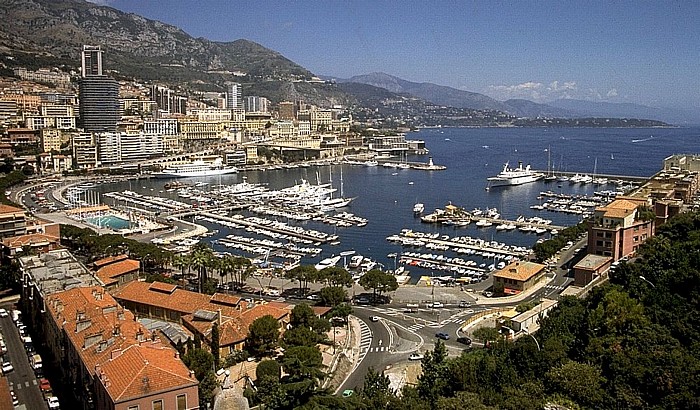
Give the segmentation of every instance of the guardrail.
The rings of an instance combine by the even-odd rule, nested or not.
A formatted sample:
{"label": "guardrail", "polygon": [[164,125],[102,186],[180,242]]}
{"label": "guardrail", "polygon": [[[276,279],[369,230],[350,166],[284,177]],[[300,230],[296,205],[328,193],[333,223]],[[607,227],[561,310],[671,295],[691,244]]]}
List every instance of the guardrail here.
{"label": "guardrail", "polygon": [[468,327],[477,321],[486,316],[498,313],[500,313],[512,310],[512,307],[502,307],[500,308],[496,308],[478,312],[472,316],[471,316],[464,321],[460,328],[462,330]]}

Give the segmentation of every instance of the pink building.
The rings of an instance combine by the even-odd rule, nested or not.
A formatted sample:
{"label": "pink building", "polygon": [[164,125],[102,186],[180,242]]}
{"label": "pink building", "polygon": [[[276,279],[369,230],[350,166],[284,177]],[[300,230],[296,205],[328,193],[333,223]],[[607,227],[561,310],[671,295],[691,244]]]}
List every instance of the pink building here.
{"label": "pink building", "polygon": [[647,209],[647,200],[627,198],[615,200],[606,206],[596,209],[589,229],[588,240],[588,253],[598,255],[611,257],[613,261],[635,253],[641,244],[654,234],[655,222],[654,224],[655,214],[651,209]]}

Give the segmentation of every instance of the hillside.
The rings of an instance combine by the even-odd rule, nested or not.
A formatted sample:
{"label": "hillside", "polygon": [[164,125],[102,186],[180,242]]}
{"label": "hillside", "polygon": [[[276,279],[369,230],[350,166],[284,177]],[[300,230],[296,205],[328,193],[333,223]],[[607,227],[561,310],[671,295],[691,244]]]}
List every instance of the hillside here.
{"label": "hillside", "polygon": [[57,66],[67,70],[77,70],[80,65],[80,52],[84,44],[101,45],[104,51],[104,67],[115,77],[149,80],[201,90],[222,90],[226,81],[240,81],[249,92],[268,91],[261,94],[275,101],[293,98],[303,98],[312,103],[323,104],[346,102],[350,97],[332,87],[321,84],[306,84],[301,81],[313,78],[314,74],[278,53],[254,42],[242,39],[230,42],[216,42],[191,36],[177,27],[82,0],[6,0],[0,3],[0,52],[6,64],[26,66],[32,68]]}

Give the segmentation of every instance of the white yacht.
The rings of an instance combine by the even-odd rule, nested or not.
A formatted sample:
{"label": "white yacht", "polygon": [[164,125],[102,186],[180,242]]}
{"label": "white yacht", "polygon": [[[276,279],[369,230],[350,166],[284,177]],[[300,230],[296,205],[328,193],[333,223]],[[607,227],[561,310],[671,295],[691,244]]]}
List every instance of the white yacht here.
{"label": "white yacht", "polygon": [[506,162],[501,172],[496,176],[487,178],[490,186],[508,186],[519,185],[536,181],[543,178],[544,174],[531,170],[529,163],[525,168],[520,161],[518,167],[513,169],[508,168],[508,162]]}
{"label": "white yacht", "polygon": [[416,203],[414,206],[413,210],[414,214],[419,215],[423,213],[425,208],[423,203]]}
{"label": "white yacht", "polygon": [[169,166],[161,171],[152,174],[157,178],[197,177],[219,175],[234,173],[238,172],[237,167],[227,167],[223,165],[221,158],[219,158],[213,162],[205,162],[202,160],[196,160],[190,163]]}
{"label": "white yacht", "polygon": [[331,256],[333,257],[326,258],[322,260],[317,264],[316,263],[315,267],[319,271],[325,268],[335,266],[339,261],[341,257],[339,256]]}

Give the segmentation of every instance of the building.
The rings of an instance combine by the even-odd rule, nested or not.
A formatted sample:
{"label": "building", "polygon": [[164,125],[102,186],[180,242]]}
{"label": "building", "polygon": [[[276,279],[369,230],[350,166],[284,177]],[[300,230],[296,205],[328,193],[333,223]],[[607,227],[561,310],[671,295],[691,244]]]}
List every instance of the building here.
{"label": "building", "polygon": [[30,323],[36,333],[45,337],[34,342],[41,344],[49,354],[45,358],[45,366],[54,369],[66,394],[73,393],[79,409],[125,410],[130,409],[198,409],[197,380],[182,362],[174,349],[161,341],[157,334],[151,333],[137,321],[132,313],[122,307],[100,286],[92,275],[68,251],[62,250],[40,255],[19,258],[22,275],[22,296],[23,320]]}
{"label": "building", "polygon": [[611,257],[613,262],[636,251],[643,242],[654,234],[655,226],[655,214],[647,205],[647,200],[627,197],[623,199],[617,199],[603,207],[596,208],[589,227],[587,252],[591,254]]}
{"label": "building", "polygon": [[494,286],[498,283],[503,284],[505,294],[517,294],[527,290],[544,277],[546,266],[541,264],[527,261],[517,261],[511,263],[502,269],[497,271],[493,275]]}
{"label": "building", "polygon": [[231,110],[232,109],[244,109],[242,95],[242,88],[241,84],[237,83],[230,83],[227,85],[226,100],[226,108]]}
{"label": "building", "polygon": [[100,46],[84,45],[81,57],[81,77],[96,76],[103,76],[102,55],[102,51]]}
{"label": "building", "polygon": [[101,133],[97,135],[98,145],[98,160],[101,165],[109,165],[141,160],[163,155],[164,151],[163,144],[163,139],[161,135],[140,133]]}
{"label": "building", "polygon": [[103,287],[109,292],[125,284],[138,279],[141,266],[140,261],[128,258],[128,255],[119,255],[101,259],[93,263],[96,270],[95,275],[102,283]]}
{"label": "building", "polygon": [[96,139],[93,133],[77,133],[72,135],[71,142],[75,167],[82,168],[92,168],[97,165],[98,157],[98,148]]}
{"label": "building", "polygon": [[115,132],[120,119],[119,94],[119,85],[117,81],[107,76],[99,75],[92,75],[90,76],[81,78],[79,82],[79,107],[80,119],[79,126],[83,128],[86,132]]}
{"label": "building", "polygon": [[155,101],[157,109],[167,114],[187,114],[187,109],[188,101],[187,97],[178,95],[172,90],[166,87],[154,85],[150,89],[151,100]]}
{"label": "building", "polygon": [[603,256],[591,254],[587,254],[584,258],[579,261],[573,268],[574,274],[574,286],[583,287],[585,286],[596,278],[600,276],[610,268],[612,262],[612,258],[608,256]]}
{"label": "building", "polygon": [[178,123],[177,119],[171,118],[160,118],[162,119],[144,121],[143,125],[143,129],[144,133],[148,134],[169,135],[179,135],[179,130]]}
{"label": "building", "polygon": [[54,151],[58,152],[61,150],[62,138],[62,132],[58,129],[51,129],[45,128],[40,131],[40,145],[43,152],[50,152]]}
{"label": "building", "polygon": [[27,222],[25,212],[23,209],[7,205],[0,204],[0,238],[8,238],[26,234]]}
{"label": "building", "polygon": [[112,294],[124,306],[133,311],[138,317],[173,322],[181,324],[194,334],[199,334],[202,340],[211,343],[211,329],[215,321],[220,325],[220,346],[222,357],[232,352],[243,348],[247,337],[249,324],[257,318],[270,314],[280,322],[280,330],[284,330],[284,325],[288,322],[289,310],[262,303],[251,303],[243,301],[238,297],[217,293],[211,296],[181,289],[176,285],[157,282],[150,283],[135,281],[121,287]]}
{"label": "building", "polygon": [[296,107],[294,103],[289,101],[283,101],[279,103],[279,120],[285,120],[292,121],[297,119],[296,114]]}
{"label": "building", "polygon": [[510,319],[511,325],[511,329],[515,332],[531,333],[539,329],[539,324],[540,320],[548,315],[548,312],[557,306],[557,301],[549,299],[542,299],[538,305],[527,311],[521,313]]}
{"label": "building", "polygon": [[38,131],[26,128],[12,128],[7,130],[7,134],[9,139],[9,143],[13,145],[32,145],[38,143]]}
{"label": "building", "polygon": [[245,108],[246,112],[252,112],[269,113],[269,101],[267,98],[258,96],[249,96],[245,98]]}

